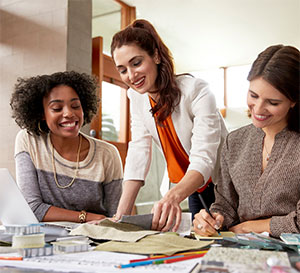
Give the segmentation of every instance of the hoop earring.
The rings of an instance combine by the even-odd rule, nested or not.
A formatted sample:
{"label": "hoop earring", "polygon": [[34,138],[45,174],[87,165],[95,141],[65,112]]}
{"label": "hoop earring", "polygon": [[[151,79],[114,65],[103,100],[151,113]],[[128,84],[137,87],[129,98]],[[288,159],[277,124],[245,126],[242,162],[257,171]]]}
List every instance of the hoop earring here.
{"label": "hoop earring", "polygon": [[46,132],[41,129],[40,121],[38,121],[38,126],[39,132],[43,134],[44,133]]}

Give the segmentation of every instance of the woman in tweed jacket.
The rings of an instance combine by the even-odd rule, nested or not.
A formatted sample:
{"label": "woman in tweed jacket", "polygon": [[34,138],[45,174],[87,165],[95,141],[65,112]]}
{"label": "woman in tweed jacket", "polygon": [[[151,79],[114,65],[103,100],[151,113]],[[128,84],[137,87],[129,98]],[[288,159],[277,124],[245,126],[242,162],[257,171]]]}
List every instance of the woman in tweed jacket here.
{"label": "woman in tweed jacket", "polygon": [[227,137],[222,150],[220,175],[215,190],[216,200],[211,207],[213,218],[203,210],[196,214],[193,224],[196,232],[201,235],[212,235],[217,228],[228,229],[236,233],[261,232],[269,232],[272,236],[279,237],[281,233],[300,233],[300,124],[299,93],[300,57],[299,50],[290,46],[276,45],[268,48],[259,54],[252,67],[248,76],[250,83],[247,100],[250,115],[253,123],[230,133]]}

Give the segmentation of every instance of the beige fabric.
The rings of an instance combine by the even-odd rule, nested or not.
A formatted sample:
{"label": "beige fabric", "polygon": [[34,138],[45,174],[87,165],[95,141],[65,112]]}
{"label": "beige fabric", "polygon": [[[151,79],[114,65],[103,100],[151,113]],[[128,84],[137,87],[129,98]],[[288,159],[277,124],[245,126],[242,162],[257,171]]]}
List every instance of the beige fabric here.
{"label": "beige fabric", "polygon": [[81,225],[70,232],[71,235],[84,235],[94,239],[105,240],[112,240],[126,242],[135,242],[144,237],[148,235],[159,233],[158,231],[145,230],[135,225],[124,223],[119,223],[113,222],[107,219],[103,219],[98,225],[90,224],[86,223]]}
{"label": "beige fabric", "polygon": [[185,238],[181,237],[175,233],[162,233],[148,236],[134,243],[126,242],[116,242],[114,241],[103,243],[97,246],[95,250],[104,251],[121,252],[125,253],[148,254],[158,254],[171,255],[177,252],[200,249],[209,245],[214,241],[199,241]]}

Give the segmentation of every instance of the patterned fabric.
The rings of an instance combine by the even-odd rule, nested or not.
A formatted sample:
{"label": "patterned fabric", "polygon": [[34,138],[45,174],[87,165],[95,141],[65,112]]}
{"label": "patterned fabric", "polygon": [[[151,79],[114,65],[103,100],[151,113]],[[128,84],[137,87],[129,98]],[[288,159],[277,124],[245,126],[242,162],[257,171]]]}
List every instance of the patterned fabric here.
{"label": "patterned fabric", "polygon": [[203,241],[195,240],[190,239],[179,236],[175,233],[167,232],[168,233],[163,233],[151,235],[145,237],[141,239],[136,242],[131,242],[111,241],[99,244],[94,250],[101,251],[105,251],[127,253],[145,254],[146,255],[155,254],[172,255],[178,252],[181,252],[193,250],[198,250],[206,247],[213,243],[213,240],[208,241],[208,240]]}
{"label": "patterned fabric", "polygon": [[143,228],[133,224],[123,223],[110,221],[109,219],[103,219],[96,225],[87,223],[79,225],[79,226],[71,231],[69,235],[83,235],[88,237],[99,240],[111,240],[123,242],[136,242],[146,236],[155,234],[160,233],[160,231],[144,230]]}
{"label": "patterned fabric", "polygon": [[262,159],[264,132],[251,124],[230,133],[225,142],[222,150],[220,175],[215,189],[216,201],[211,207],[211,211],[217,211],[225,216],[224,227],[229,227],[245,221],[260,219],[271,218],[270,229],[273,236],[277,237],[284,232],[288,233],[292,232],[296,233],[300,233],[300,140],[300,134],[295,132],[290,131],[286,128],[276,135],[275,140],[267,166],[262,173]]}
{"label": "patterned fabric", "polygon": [[[79,168],[77,177],[73,185],[65,189],[58,188],[55,182],[52,167],[51,154],[50,135],[42,136],[29,135],[24,129],[17,134],[15,149],[16,171],[17,182],[26,200],[40,222],[43,218],[50,206],[54,206],[77,211],[85,210],[89,212],[112,216],[116,211],[122,188],[121,184],[123,175],[121,162],[119,154],[117,150],[114,146],[103,141],[94,139],[86,135],[80,134],[89,141],[90,147],[87,157],[83,161],[79,162]],[[54,153],[55,167],[59,184],[63,186],[69,184],[73,177],[76,166],[76,162],[69,161],[60,156],[55,150]]]}

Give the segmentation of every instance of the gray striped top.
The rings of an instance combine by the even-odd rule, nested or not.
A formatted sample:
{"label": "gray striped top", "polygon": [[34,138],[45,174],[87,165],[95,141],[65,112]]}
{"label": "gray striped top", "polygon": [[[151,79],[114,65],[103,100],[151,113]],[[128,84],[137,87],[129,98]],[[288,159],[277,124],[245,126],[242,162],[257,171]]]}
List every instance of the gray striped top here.
{"label": "gray striped top", "polygon": [[[79,162],[79,168],[77,177],[74,183],[70,187],[63,189],[58,188],[54,180],[51,157],[52,156],[49,135],[41,136],[30,135],[24,129],[18,133],[16,139],[15,150],[16,174],[17,182],[26,200],[40,222],[43,218],[50,206],[54,206],[77,211],[85,210],[92,213],[102,214],[108,216],[112,216],[116,211],[121,193],[123,172],[122,165],[118,151],[114,146],[106,142],[92,138],[86,135],[82,134],[90,143],[90,148],[87,156],[84,160]],[[55,150],[54,152],[55,166],[57,175],[57,179],[60,185],[66,185],[72,180],[76,166],[76,162],[69,161],[60,156]]]}

